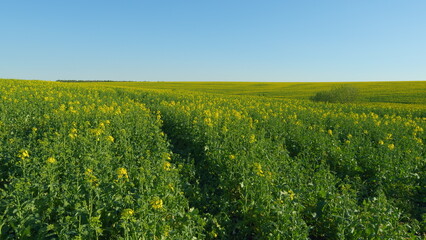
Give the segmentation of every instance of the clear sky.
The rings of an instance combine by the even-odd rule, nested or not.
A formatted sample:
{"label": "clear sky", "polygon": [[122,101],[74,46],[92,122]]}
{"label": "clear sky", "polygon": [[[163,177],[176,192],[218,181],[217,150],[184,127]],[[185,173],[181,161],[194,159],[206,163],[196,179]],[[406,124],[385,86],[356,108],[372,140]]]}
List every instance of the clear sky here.
{"label": "clear sky", "polygon": [[222,0],[50,0],[1,0],[0,5],[0,78],[40,79],[45,80],[70,79],[148,80],[157,81],[177,80],[182,81],[325,81],[426,80],[426,0],[418,0]]}

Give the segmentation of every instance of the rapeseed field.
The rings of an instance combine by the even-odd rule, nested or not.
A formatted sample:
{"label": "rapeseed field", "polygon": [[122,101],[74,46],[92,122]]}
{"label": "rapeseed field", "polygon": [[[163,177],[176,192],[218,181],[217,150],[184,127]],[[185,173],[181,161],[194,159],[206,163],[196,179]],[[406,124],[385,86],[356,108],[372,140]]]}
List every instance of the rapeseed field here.
{"label": "rapeseed field", "polygon": [[[203,85],[178,83],[66,83],[2,79],[0,85],[0,239],[423,239],[426,235],[426,133],[425,82],[380,85],[376,83],[353,83],[363,95],[359,103],[347,104],[318,103],[307,100],[317,91],[329,89],[330,84],[320,84],[313,90],[306,85],[295,85],[266,84],[267,91],[253,83],[241,84],[237,89],[222,83],[222,89],[215,83]],[[294,88],[285,94],[285,86]]]}

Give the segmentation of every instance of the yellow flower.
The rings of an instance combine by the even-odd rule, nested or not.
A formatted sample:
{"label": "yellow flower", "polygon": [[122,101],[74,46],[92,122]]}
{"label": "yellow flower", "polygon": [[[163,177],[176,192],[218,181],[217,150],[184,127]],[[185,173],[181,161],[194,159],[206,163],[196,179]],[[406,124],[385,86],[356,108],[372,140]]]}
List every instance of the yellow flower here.
{"label": "yellow flower", "polygon": [[212,127],[213,126],[213,122],[212,122],[211,118],[205,118],[204,121],[207,126]]}
{"label": "yellow flower", "polygon": [[171,169],[171,163],[167,161],[166,160],[163,164],[163,169],[167,171],[170,171]]}
{"label": "yellow flower", "polygon": [[154,197],[154,199],[150,202],[152,207],[152,208],[157,209],[162,209],[163,207],[163,201],[158,197]]}
{"label": "yellow flower", "polygon": [[23,149],[19,151],[18,157],[22,159],[23,161],[24,159],[29,157],[29,152],[27,150]]}
{"label": "yellow flower", "polygon": [[256,142],[257,140],[256,141],[256,137],[253,133],[250,137],[250,138],[249,142],[252,143]]}
{"label": "yellow flower", "polygon": [[388,146],[389,150],[393,150],[395,148],[394,144],[389,144]]}
{"label": "yellow flower", "polygon": [[254,165],[255,173],[259,176],[264,176],[264,171],[263,173],[262,167],[260,163],[254,163]]}
{"label": "yellow flower", "polygon": [[86,169],[85,173],[86,177],[86,181],[92,185],[93,186],[99,186],[98,180],[96,176],[93,174],[93,170],[91,169]]}
{"label": "yellow flower", "polygon": [[58,162],[57,161],[54,157],[50,157],[45,161],[50,164],[54,164]]}
{"label": "yellow flower", "polygon": [[103,132],[103,130],[99,128],[95,128],[97,129],[92,129],[90,130],[92,134],[94,134],[96,136],[100,136]]}
{"label": "yellow flower", "polygon": [[71,139],[75,139],[77,136],[77,129],[73,128],[70,130],[69,136]]}
{"label": "yellow flower", "polygon": [[124,209],[121,214],[121,217],[124,218],[130,218],[133,214],[134,216],[134,210],[132,209]]}
{"label": "yellow flower", "polygon": [[327,131],[329,135],[332,135],[333,133],[334,132],[330,129]]}
{"label": "yellow flower", "polygon": [[225,126],[223,126],[222,131],[225,133],[229,131],[229,129]]}
{"label": "yellow flower", "polygon": [[106,139],[108,142],[114,142],[114,137],[110,136],[107,136]]}
{"label": "yellow flower", "polygon": [[381,140],[379,140],[378,143],[379,145],[383,145],[385,143]]}
{"label": "yellow flower", "polygon": [[128,178],[127,170],[124,168],[118,168],[116,171],[118,178]]}
{"label": "yellow flower", "polygon": [[20,153],[22,153],[22,157],[25,158],[25,157],[29,157],[29,154],[27,150],[25,150]]}
{"label": "yellow flower", "polygon": [[61,104],[59,110],[61,111],[65,111],[66,110],[66,106],[63,104]]}
{"label": "yellow flower", "polygon": [[425,131],[424,130],[424,129],[418,126],[416,126],[415,130],[414,128],[414,133],[421,132]]}
{"label": "yellow flower", "polygon": [[291,190],[288,191],[288,192],[290,200],[294,200],[295,196],[295,193]]}
{"label": "yellow flower", "polygon": [[235,155],[231,154],[230,156],[229,154],[229,158],[232,160],[234,160],[236,158]]}
{"label": "yellow flower", "polygon": [[164,233],[163,233],[165,237],[168,237],[171,230],[170,226],[166,225],[164,228]]}

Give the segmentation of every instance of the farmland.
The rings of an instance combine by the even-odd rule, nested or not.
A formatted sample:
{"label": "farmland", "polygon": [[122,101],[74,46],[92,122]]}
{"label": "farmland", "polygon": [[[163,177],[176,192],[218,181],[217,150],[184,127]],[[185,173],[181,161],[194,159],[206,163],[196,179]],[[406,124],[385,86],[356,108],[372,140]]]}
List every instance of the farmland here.
{"label": "farmland", "polygon": [[325,82],[321,83],[293,82],[267,82],[263,83],[255,82],[116,82],[80,83],[85,84],[101,86],[110,86],[137,89],[147,89],[184,90],[194,92],[214,93],[219,94],[234,95],[262,96],[285,99],[295,99],[306,100],[317,92],[329,89],[336,86],[345,85],[352,86],[359,89],[361,93],[360,103],[390,103],[413,104],[426,104],[426,81],[406,81],[404,82],[353,82],[341,83]]}
{"label": "farmland", "polygon": [[426,82],[392,83],[350,83],[361,90],[361,100],[354,104],[315,103],[308,100],[316,91],[329,89],[333,83],[264,83],[144,83],[62,83],[38,81],[4,80],[0,81],[0,239],[422,239],[426,232],[426,131]]}

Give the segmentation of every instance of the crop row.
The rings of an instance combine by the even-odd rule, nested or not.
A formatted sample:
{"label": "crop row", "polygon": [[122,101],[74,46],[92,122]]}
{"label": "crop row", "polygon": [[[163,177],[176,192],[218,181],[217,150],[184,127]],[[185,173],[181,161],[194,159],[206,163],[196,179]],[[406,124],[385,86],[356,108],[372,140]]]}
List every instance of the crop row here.
{"label": "crop row", "polygon": [[3,82],[0,87],[1,96],[0,107],[0,156],[1,160],[0,193],[0,239],[159,239],[168,237],[176,239],[189,239],[199,235],[201,226],[197,214],[188,209],[188,203],[180,188],[180,181],[177,171],[170,163],[171,154],[166,141],[160,129],[160,122],[144,105],[118,95],[113,91],[87,89],[83,88],[65,88],[47,84],[11,82]]}
{"label": "crop row", "polygon": [[315,239],[333,239],[416,238],[425,227],[425,160],[424,139],[425,119],[408,114],[400,116],[384,109],[378,114],[366,107],[319,104],[296,101],[284,101],[259,98],[216,96],[154,91],[145,93],[135,92],[134,97],[162,114],[165,122],[163,129],[172,141],[176,151],[192,159],[194,175],[190,185],[197,185],[200,189],[192,189],[188,197],[190,203],[212,218],[211,235],[232,238],[304,239],[308,237]]}

